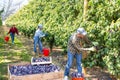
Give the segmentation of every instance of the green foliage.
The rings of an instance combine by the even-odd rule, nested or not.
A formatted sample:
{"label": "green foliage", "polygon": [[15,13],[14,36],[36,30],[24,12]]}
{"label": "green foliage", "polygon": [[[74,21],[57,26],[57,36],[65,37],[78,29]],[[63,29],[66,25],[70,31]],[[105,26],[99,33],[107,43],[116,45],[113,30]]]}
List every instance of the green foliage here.
{"label": "green foliage", "polygon": [[1,27],[2,23],[1,15],[4,10],[4,9],[0,11],[0,25]]}
{"label": "green foliage", "polygon": [[[8,69],[7,68],[8,64],[14,63],[25,62],[29,62],[32,56],[32,55],[27,53],[29,53],[29,49],[28,51],[26,47],[28,46],[24,46],[22,42],[25,42],[23,41],[21,42],[20,40],[16,39],[15,38],[15,43],[16,44],[12,45],[10,40],[8,43],[5,42],[3,36],[2,37],[3,33],[1,33],[0,36],[0,80],[9,80],[7,74],[8,76],[7,72],[8,74]],[[1,30],[2,32],[2,29]]]}
{"label": "green foliage", "polygon": [[97,52],[92,52],[87,59],[83,60],[84,66],[91,67],[95,66],[99,66],[103,68],[108,68],[109,72],[117,76],[120,70],[120,64],[119,66],[120,59],[119,57],[120,51],[119,47],[120,43],[120,17],[120,0],[89,0],[88,7],[87,17],[86,21],[83,22],[82,20],[83,10],[83,0],[37,0],[33,0],[35,1],[31,1],[29,5],[26,6],[22,9],[16,14],[10,17],[7,21],[8,24],[17,24],[17,26],[21,32],[25,35],[32,38],[38,24],[41,23],[44,25],[44,32],[48,33],[50,35],[44,39],[43,40],[51,45],[54,45],[50,43],[54,43],[55,46],[60,46],[65,49],[66,49],[68,38],[71,34],[72,33],[80,26],[84,27],[87,30],[88,34],[89,37],[91,41],[95,41],[99,43],[99,47],[103,47]]}
{"label": "green foliage", "polygon": [[2,25],[2,21],[0,16],[0,27]]}
{"label": "green foliage", "polygon": [[[49,37],[48,37],[45,39],[44,40],[50,44],[51,42],[52,37],[54,36],[55,40],[54,44],[57,46],[58,45],[62,47],[62,48],[66,48],[67,44],[68,38],[72,32],[74,32],[76,28],[78,28],[80,24],[81,18],[80,18],[82,15],[82,5],[83,1],[77,0],[60,0],[62,1],[56,0],[39,0],[35,0],[31,2],[30,3],[30,4],[25,7],[16,14],[10,17],[7,21],[8,24],[13,24],[15,23],[19,29],[25,35],[29,37],[33,37],[33,35],[36,29],[38,24],[41,23],[44,25],[44,32],[45,32],[49,33]],[[36,5],[33,5],[34,4]]]}
{"label": "green foliage", "polygon": [[120,62],[120,51],[119,47],[120,43],[119,37],[120,39],[120,15],[119,10],[120,12],[120,8],[119,4],[120,4],[119,0],[110,0],[112,1],[106,0],[90,0],[89,3],[90,10],[89,8],[88,12],[87,21],[85,22],[83,22],[83,26],[87,26],[86,30],[87,28],[91,41],[97,41],[99,43],[99,47],[103,47],[95,54],[93,51],[88,58],[83,61],[84,62],[84,66],[90,66],[88,67],[97,66],[101,66],[103,68],[107,68],[110,73],[116,75],[120,75],[118,74],[120,70],[120,66],[118,62]]}
{"label": "green foliage", "polygon": [[4,47],[3,42],[4,42],[3,38],[0,38],[0,48]]}

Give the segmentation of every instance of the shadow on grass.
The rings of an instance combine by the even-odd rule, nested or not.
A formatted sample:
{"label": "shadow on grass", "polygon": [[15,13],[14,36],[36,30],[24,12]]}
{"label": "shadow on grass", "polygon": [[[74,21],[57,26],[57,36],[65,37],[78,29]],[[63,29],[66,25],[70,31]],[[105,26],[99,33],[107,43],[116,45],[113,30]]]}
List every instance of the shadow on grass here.
{"label": "shadow on grass", "polygon": [[[30,57],[31,56],[26,54],[27,54],[22,52],[16,55],[16,54],[13,53],[9,53],[7,56],[7,57],[4,56],[4,53],[0,54],[0,57],[2,57],[1,59],[3,60],[0,62],[0,80],[9,80],[7,79],[8,78],[8,75],[7,74],[8,74],[8,70],[7,70],[8,64],[11,64],[11,63],[18,63],[24,61],[30,62],[30,58],[32,58]],[[2,56],[3,56],[3,57]]]}
{"label": "shadow on grass", "polygon": [[15,44],[11,44],[11,42],[5,43],[3,39],[0,38],[0,80],[8,80],[8,67],[7,69],[8,65],[9,64],[14,63],[25,62],[23,61],[28,62],[30,62],[31,56],[32,55],[28,54],[28,50],[25,49],[25,45],[24,47],[22,43],[20,42],[22,41],[17,40],[16,42],[15,40]]}
{"label": "shadow on grass", "polygon": [[11,39],[7,42],[4,41],[3,33],[0,33],[0,80],[8,80],[9,76],[8,78],[8,65],[11,64],[23,62],[30,62],[31,60],[31,58],[33,54],[32,55],[33,47],[33,42],[30,40],[26,38],[20,36],[16,36],[15,39],[15,43],[13,44],[11,43]]}
{"label": "shadow on grass", "polygon": [[16,60],[12,61],[13,59],[10,61],[12,62],[4,62],[0,63],[0,80],[8,80],[8,64],[14,63],[18,63],[22,61],[20,60]]}

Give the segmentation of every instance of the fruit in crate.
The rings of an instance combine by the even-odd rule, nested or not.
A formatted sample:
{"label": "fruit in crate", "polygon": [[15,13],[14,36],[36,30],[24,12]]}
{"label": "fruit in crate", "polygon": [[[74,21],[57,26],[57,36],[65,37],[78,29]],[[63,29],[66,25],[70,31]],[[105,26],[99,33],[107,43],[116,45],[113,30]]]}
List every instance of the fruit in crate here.
{"label": "fruit in crate", "polygon": [[52,58],[50,57],[41,57],[37,58],[33,57],[31,59],[31,64],[33,65],[46,64],[51,64],[52,62]]}
{"label": "fruit in crate", "polygon": [[22,76],[23,75],[35,74],[46,73],[53,72],[60,71],[60,67],[56,65],[50,64],[41,64],[39,65],[26,65],[12,66],[10,67],[9,70],[12,75]]}
{"label": "fruit in crate", "polygon": [[48,57],[42,57],[40,58],[33,58],[33,62],[46,62],[50,61],[50,58]]}
{"label": "fruit in crate", "polygon": [[83,74],[81,73],[75,72],[74,71],[71,75],[72,78],[76,78],[83,77]]}

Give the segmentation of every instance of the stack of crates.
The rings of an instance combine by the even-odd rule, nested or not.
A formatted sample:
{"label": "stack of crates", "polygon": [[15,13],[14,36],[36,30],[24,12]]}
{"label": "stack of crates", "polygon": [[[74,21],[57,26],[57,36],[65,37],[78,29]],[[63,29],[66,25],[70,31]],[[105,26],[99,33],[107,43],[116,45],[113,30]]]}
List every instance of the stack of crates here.
{"label": "stack of crates", "polygon": [[[52,57],[47,56],[46,58],[46,56],[44,57],[36,58],[32,57],[31,59],[31,63],[27,62],[25,62],[10,64],[8,66],[8,79],[11,80],[62,80],[64,75],[63,76],[63,71],[61,70],[53,72],[44,73],[34,74],[19,75],[11,74],[13,73],[9,70],[14,66],[22,66],[33,65],[31,66],[40,65],[45,65],[52,64]],[[44,60],[41,60],[42,59]],[[47,59],[49,60],[46,60]],[[36,60],[38,61],[35,61]]]}

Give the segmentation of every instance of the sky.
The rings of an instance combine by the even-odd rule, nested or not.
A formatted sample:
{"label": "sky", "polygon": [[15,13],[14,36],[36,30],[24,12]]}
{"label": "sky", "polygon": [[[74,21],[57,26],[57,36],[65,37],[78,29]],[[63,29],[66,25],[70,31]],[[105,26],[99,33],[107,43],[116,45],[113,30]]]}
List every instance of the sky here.
{"label": "sky", "polygon": [[[0,0],[0,10],[3,9],[4,6],[8,6],[8,2],[9,4],[11,1],[12,6],[19,6],[15,8],[18,9],[24,5],[28,4],[28,0]],[[9,1],[10,1],[10,2],[9,3]]]}
{"label": "sky", "polygon": [[8,17],[12,14],[13,14],[25,5],[28,4],[29,0],[0,0],[0,9],[1,11],[4,7],[4,11],[1,15],[2,21],[5,21],[7,17]]}

